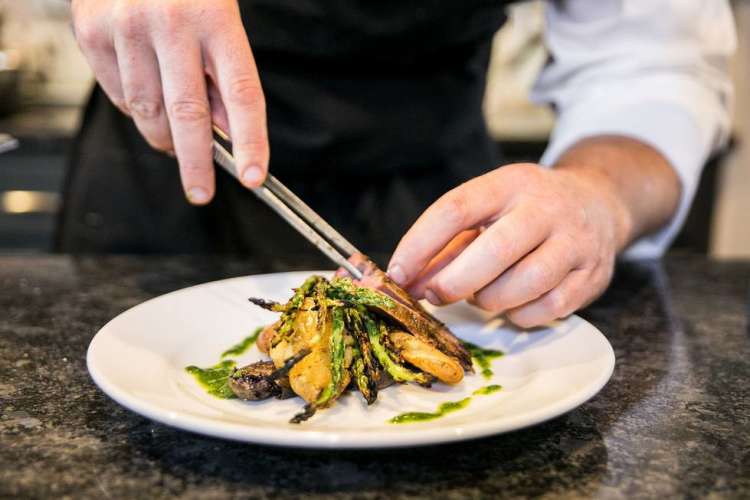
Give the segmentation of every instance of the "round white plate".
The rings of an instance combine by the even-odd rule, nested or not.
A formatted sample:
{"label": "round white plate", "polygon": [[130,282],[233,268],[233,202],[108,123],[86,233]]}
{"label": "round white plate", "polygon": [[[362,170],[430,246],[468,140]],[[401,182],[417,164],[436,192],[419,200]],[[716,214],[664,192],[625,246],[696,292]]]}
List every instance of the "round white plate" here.
{"label": "round white plate", "polygon": [[[246,298],[253,296],[285,301],[311,272],[294,272],[235,278],[192,287],[152,299],[117,316],[99,331],[88,348],[87,366],[96,384],[119,404],[154,420],[193,432],[252,443],[309,448],[380,448],[435,444],[487,436],[530,426],[563,414],[593,397],[610,378],[615,363],[613,350],[603,334],[576,315],[542,330],[520,331],[463,303],[433,311],[457,336],[486,348],[503,350],[507,355],[491,362],[494,375],[488,381],[479,373],[467,375],[458,386],[435,385],[430,389],[409,385],[395,385],[381,391],[376,403],[368,407],[356,391],[344,395],[332,408],[321,411],[303,424],[289,424],[287,420],[302,409],[301,398],[255,402],[219,399],[209,395],[184,368],[189,365],[207,367],[216,364],[225,350],[250,334],[256,327],[273,322],[277,315],[251,305]],[[390,424],[389,419],[405,411],[434,412],[442,402],[461,400],[489,383],[502,385],[502,391],[474,397],[466,408],[431,421],[403,424]],[[255,346],[237,359],[239,366],[261,359],[262,355]]]}

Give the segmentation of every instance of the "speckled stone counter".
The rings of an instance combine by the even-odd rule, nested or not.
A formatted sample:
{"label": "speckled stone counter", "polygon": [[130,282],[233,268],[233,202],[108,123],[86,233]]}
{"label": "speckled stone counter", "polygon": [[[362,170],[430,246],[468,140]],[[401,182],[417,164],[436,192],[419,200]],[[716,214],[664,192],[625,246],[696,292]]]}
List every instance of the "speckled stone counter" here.
{"label": "speckled stone counter", "polygon": [[327,498],[472,498],[536,496],[618,498],[687,496],[750,497],[750,332],[748,328],[750,263],[714,263],[698,257],[671,257],[663,263],[621,268],[608,294],[581,314],[603,331],[613,345],[618,360],[612,380],[594,399],[568,414],[534,428],[463,444],[384,452],[314,452],[252,446],[198,436],[156,424],[115,404],[92,384],[84,363],[89,340],[106,321],[128,308],[150,297],[197,283],[262,271],[246,261],[203,258],[92,258],[0,256],[0,497],[141,498],[223,498],[227,497],[282,498],[305,496]]}

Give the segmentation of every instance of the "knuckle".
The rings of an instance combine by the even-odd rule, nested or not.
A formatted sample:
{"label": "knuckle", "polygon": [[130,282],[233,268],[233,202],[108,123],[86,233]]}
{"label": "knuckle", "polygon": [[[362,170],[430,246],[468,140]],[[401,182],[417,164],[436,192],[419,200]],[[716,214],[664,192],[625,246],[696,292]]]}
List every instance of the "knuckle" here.
{"label": "knuckle", "polygon": [[180,163],[180,168],[182,175],[186,178],[195,179],[199,179],[204,177],[209,170],[207,166],[193,160],[181,160]]}
{"label": "knuckle", "polygon": [[552,264],[546,261],[540,261],[529,264],[524,274],[525,274],[524,282],[529,284],[531,291],[537,294],[543,293],[551,288],[555,284],[554,281],[556,274]]}
{"label": "knuckle", "polygon": [[552,290],[547,297],[545,301],[547,306],[546,308],[554,318],[560,318],[569,314],[568,309],[569,305],[569,301],[565,294],[558,290]]}
{"label": "knuckle", "polygon": [[106,44],[106,39],[102,32],[96,24],[97,23],[79,22],[74,25],[74,32],[76,40],[81,48],[91,50],[103,48]]}
{"label": "knuckle", "polygon": [[122,8],[115,14],[114,22],[114,26],[119,36],[129,40],[140,38],[144,19],[137,8],[131,6]]}
{"label": "knuckle", "polygon": [[160,27],[159,32],[168,39],[172,38],[179,34],[184,32],[186,28],[185,10],[191,2],[187,2],[187,5],[180,5],[179,2],[169,1],[161,3],[157,14],[160,21]]}
{"label": "knuckle", "polygon": [[230,102],[249,107],[264,107],[265,103],[264,94],[261,86],[257,78],[248,75],[234,78],[230,83],[228,89]]}
{"label": "knuckle", "polygon": [[570,212],[570,211],[565,201],[559,197],[549,193],[539,193],[532,200],[532,204],[542,208],[541,209],[548,218],[559,218]]}
{"label": "knuckle", "polygon": [[536,321],[528,311],[522,308],[509,312],[506,317],[514,324],[519,327],[525,329],[532,328],[539,325],[541,322]]}
{"label": "knuckle", "polygon": [[207,103],[201,100],[195,99],[178,99],[170,105],[169,112],[171,118],[180,122],[191,123],[198,123],[207,122],[210,118],[210,111]]}
{"label": "knuckle", "polygon": [[576,206],[572,211],[572,216],[574,223],[574,227],[581,231],[585,233],[588,229],[591,223],[590,218],[589,210],[584,206]]}
{"label": "knuckle", "polygon": [[428,288],[434,292],[443,302],[453,302],[459,299],[453,286],[449,285],[445,279],[439,278],[434,279]]}
{"label": "knuckle", "polygon": [[508,243],[496,235],[493,235],[496,237],[489,238],[484,242],[486,255],[492,262],[497,262],[502,260],[512,253]]}
{"label": "knuckle", "polygon": [[571,231],[564,231],[556,235],[560,242],[559,248],[562,253],[562,257],[561,262],[567,263],[573,266],[577,266],[581,261],[587,248],[586,242],[577,237]]}
{"label": "knuckle", "polygon": [[239,150],[254,152],[254,154],[261,155],[265,154],[268,150],[268,140],[265,134],[259,134],[237,140],[233,142],[233,147]]}
{"label": "knuckle", "polygon": [[172,0],[168,0],[160,3],[160,13],[162,16],[166,16],[166,20],[172,20],[171,24],[176,26],[181,24],[183,20],[183,16],[187,7],[190,7],[189,3]]}
{"label": "knuckle", "polygon": [[482,309],[491,312],[500,312],[502,308],[499,299],[499,294],[488,291],[483,291],[476,294],[474,300],[475,304]]}
{"label": "knuckle", "polygon": [[508,168],[508,174],[512,176],[523,185],[528,182],[532,182],[536,180],[540,173],[540,166],[530,163],[517,163],[504,168]]}
{"label": "knuckle", "polygon": [[461,190],[458,188],[448,192],[444,197],[442,201],[442,206],[443,218],[449,225],[462,228],[466,225],[468,217],[468,200]]}
{"label": "knuckle", "polygon": [[133,115],[137,118],[148,120],[154,119],[159,117],[162,111],[162,107],[160,101],[138,97],[135,97],[128,100],[127,105]]}

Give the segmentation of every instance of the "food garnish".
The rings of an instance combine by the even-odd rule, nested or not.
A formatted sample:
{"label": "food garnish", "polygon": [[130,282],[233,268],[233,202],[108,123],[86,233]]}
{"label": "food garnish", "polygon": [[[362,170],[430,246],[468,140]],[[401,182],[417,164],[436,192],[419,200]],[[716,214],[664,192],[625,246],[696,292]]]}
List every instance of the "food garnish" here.
{"label": "food garnish", "polygon": [[[473,355],[486,377],[489,373],[489,361],[503,353],[483,349],[461,341],[405,291],[393,282],[365,256],[354,256],[354,263],[364,274],[358,282],[342,271],[330,280],[316,274],[307,278],[284,304],[260,297],[248,299],[255,305],[280,314],[277,321],[257,331],[223,353],[221,357],[240,355],[254,344],[269,358],[237,369],[230,359],[208,369],[187,368],[215,396],[256,401],[274,397],[285,399],[299,395],[306,403],[303,410],[291,418],[290,423],[300,423],[310,418],[319,410],[330,407],[348,390],[358,391],[369,406],[376,401],[380,390],[394,383],[412,383],[428,388],[435,382],[455,385],[462,381],[465,372],[473,372],[472,359]],[[468,405],[469,397],[461,401],[442,404],[437,413],[409,414],[392,419],[393,423],[433,419]],[[491,394],[500,386],[486,386],[480,394]]]}

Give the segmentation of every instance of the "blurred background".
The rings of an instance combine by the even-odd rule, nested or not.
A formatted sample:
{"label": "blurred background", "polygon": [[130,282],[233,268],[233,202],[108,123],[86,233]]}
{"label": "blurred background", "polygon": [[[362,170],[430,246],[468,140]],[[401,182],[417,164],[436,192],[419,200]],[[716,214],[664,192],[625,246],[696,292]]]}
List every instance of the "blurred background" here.
{"label": "blurred background", "polygon": [[[47,252],[51,247],[55,218],[59,207],[67,152],[77,128],[83,105],[92,87],[93,78],[72,36],[67,2],[60,0],[0,0],[0,153],[0,176],[0,253]],[[750,43],[750,1],[738,1],[734,2],[740,47],[732,67],[736,90],[732,143],[710,161],[705,170],[691,214],[672,251],[705,253],[717,258],[750,258]],[[546,58],[542,42],[543,6],[541,2],[528,2],[511,8],[510,22],[496,35],[484,108],[488,128],[510,161],[534,161],[542,154],[555,117],[549,109],[535,106],[528,101],[528,91]]]}

